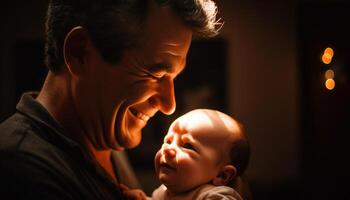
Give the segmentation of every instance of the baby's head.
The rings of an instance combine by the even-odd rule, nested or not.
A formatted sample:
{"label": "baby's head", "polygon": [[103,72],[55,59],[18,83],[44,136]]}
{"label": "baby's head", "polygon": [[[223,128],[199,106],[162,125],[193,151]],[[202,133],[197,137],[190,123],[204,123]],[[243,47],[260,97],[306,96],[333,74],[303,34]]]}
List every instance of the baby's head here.
{"label": "baby's head", "polygon": [[250,153],[248,142],[238,123],[229,116],[219,111],[206,109],[196,109],[181,116],[172,123],[164,139],[164,143],[155,156],[155,162],[156,172],[160,181],[173,193],[181,193],[189,191],[199,186],[207,183],[215,185],[226,185],[235,177],[242,174],[247,167]]}

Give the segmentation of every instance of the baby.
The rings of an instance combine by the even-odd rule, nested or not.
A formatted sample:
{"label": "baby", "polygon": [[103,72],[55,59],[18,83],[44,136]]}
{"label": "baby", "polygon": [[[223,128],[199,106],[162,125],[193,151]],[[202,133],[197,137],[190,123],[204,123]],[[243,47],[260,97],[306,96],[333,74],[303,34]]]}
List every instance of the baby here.
{"label": "baby", "polygon": [[250,151],[248,142],[238,123],[229,116],[219,111],[206,109],[197,109],[189,112],[176,119],[171,125],[165,138],[162,146],[155,156],[155,165],[156,173],[162,185],[153,192],[152,197],[147,199],[160,200],[180,200],[187,199],[191,200],[198,199],[216,199],[239,200],[243,198],[230,186],[237,176],[241,176],[247,167],[249,159]]}

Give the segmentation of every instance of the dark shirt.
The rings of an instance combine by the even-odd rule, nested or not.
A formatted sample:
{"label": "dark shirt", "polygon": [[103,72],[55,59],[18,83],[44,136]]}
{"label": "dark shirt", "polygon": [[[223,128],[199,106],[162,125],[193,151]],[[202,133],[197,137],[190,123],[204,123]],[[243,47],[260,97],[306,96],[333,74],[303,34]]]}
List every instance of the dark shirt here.
{"label": "dark shirt", "polygon": [[34,99],[32,95],[27,93],[23,95],[16,108],[17,112],[7,120],[0,124],[0,199],[39,199],[56,200],[77,199],[81,200],[90,199],[96,200],[103,199],[122,199],[120,192],[117,188],[117,183],[99,166],[95,160],[91,157],[75,142],[65,136],[63,127],[49,114],[41,104]]}

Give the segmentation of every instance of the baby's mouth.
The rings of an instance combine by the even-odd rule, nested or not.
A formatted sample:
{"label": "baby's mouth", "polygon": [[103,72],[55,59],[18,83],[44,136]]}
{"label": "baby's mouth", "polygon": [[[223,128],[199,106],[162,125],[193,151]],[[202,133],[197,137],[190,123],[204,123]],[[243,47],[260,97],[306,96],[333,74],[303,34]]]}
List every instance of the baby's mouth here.
{"label": "baby's mouth", "polygon": [[163,167],[167,169],[176,170],[176,168],[175,167],[170,165],[166,163],[161,163],[160,165],[161,169]]}

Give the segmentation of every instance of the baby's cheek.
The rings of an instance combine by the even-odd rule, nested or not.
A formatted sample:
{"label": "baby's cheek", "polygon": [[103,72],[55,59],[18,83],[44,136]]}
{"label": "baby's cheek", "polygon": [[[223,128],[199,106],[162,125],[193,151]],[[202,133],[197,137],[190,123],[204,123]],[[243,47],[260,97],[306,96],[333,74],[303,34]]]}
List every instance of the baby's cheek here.
{"label": "baby's cheek", "polygon": [[178,151],[176,157],[177,155],[177,159],[180,163],[180,161],[183,162],[188,162],[193,159],[189,156],[190,155],[186,153],[181,151]]}
{"label": "baby's cheek", "polygon": [[196,165],[196,164],[194,160],[189,156],[187,155],[189,154],[178,154],[177,160],[177,164],[179,168],[180,166],[184,171],[188,171],[192,172]]}
{"label": "baby's cheek", "polygon": [[158,151],[155,156],[154,161],[155,166],[156,170],[158,169],[160,162],[161,158],[162,154],[161,156],[161,151]]}

